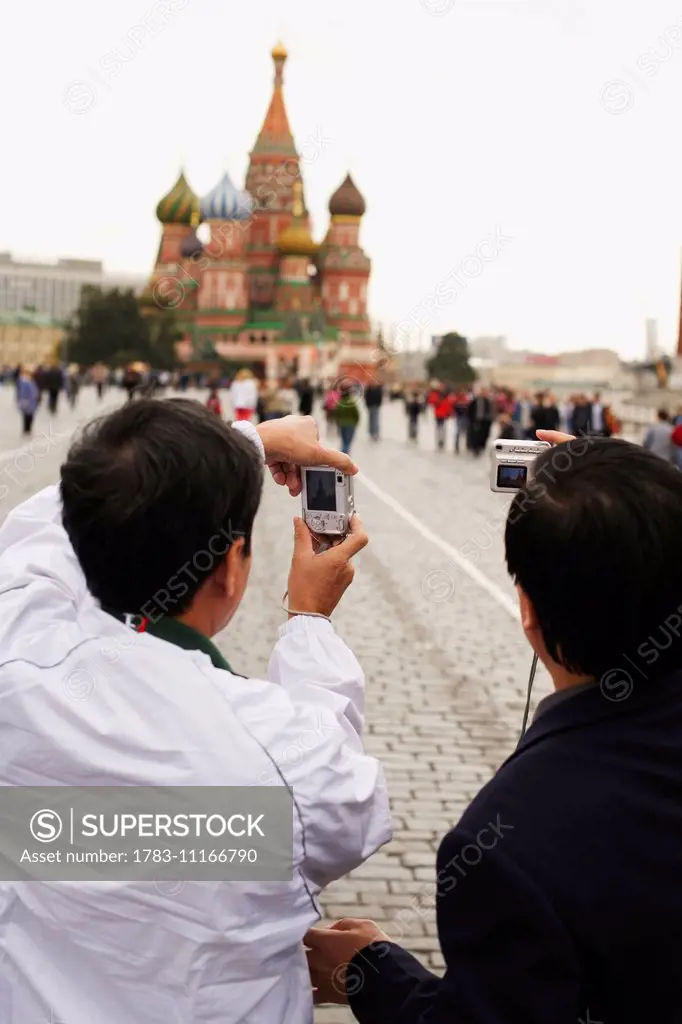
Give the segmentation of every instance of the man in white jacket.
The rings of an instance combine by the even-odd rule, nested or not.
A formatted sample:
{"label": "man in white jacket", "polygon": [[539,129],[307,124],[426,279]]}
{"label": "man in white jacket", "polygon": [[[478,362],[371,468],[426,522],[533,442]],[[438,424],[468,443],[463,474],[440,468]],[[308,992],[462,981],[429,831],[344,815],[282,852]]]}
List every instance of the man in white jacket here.
{"label": "man in white jacket", "polygon": [[303,522],[298,519],[289,587],[290,615],[272,652],[267,681],[237,676],[209,639],[228,624],[239,604],[248,578],[252,525],[260,499],[264,456],[276,481],[299,493],[298,464],[331,463],[353,473],[351,460],[320,448],[313,420],[292,418],[234,430],[195,402],[141,400],[96,421],[73,446],[61,471],[61,493],[50,487],[12,511],[0,531],[0,786],[290,786],[294,797],[293,875],[289,882],[190,882],[175,886],[137,882],[0,882],[0,1021],[4,1024],[238,1024],[302,1024],[312,1019],[312,1002],[302,937],[319,916],[316,898],[320,888],[360,863],[391,837],[388,804],[381,768],[362,748],[364,678],[358,662],[327,620],[352,578],[351,556],[367,543],[359,521],[344,543],[318,556]]}

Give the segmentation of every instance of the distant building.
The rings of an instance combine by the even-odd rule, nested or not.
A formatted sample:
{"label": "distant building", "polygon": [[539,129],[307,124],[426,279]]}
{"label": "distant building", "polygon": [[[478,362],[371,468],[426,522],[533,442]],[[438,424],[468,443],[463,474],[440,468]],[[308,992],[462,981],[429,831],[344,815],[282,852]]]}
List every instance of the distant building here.
{"label": "distant building", "polygon": [[426,363],[433,353],[422,351],[408,351],[397,354],[392,361],[397,379],[403,383],[421,383],[426,380],[427,372]]}
{"label": "distant building", "polygon": [[624,367],[617,353],[607,349],[596,349],[577,352],[567,352],[552,356],[535,353],[510,351],[506,362],[498,363],[488,360],[473,361],[482,382],[530,392],[547,389],[562,393],[629,388],[633,386],[632,374]]}
{"label": "distant building", "polygon": [[489,360],[495,363],[507,362],[509,353],[507,345],[507,339],[503,336],[496,337],[481,337],[475,338],[469,341],[469,350],[471,358]]}
{"label": "distant building", "polygon": [[0,312],[12,314],[24,311],[32,311],[56,321],[65,322],[78,307],[82,286],[89,285],[110,288],[117,287],[130,288],[140,293],[146,280],[142,276],[113,274],[106,274],[101,260],[61,259],[51,263],[14,259],[9,252],[1,252],[0,257]]}
{"label": "distant building", "polygon": [[[272,51],[275,73],[271,102],[250,156],[244,189],[235,186],[226,172],[211,192],[199,200],[182,173],[169,193],[156,206],[162,234],[155,266],[143,296],[144,310],[152,317],[165,308],[174,309],[184,337],[177,352],[189,360],[221,357],[233,363],[250,365],[260,376],[272,379],[292,373],[329,379],[344,374],[370,380],[375,367],[377,344],[371,329],[367,309],[371,263],[360,244],[360,228],[367,204],[349,174],[329,199],[330,222],[321,242],[313,240],[299,155],[294,142],[284,101],[283,82],[287,51],[280,43]],[[195,232],[201,222],[210,230],[210,240],[204,246]]]}
{"label": "distant building", "polygon": [[64,338],[64,331],[59,323],[41,314],[24,311],[14,313],[0,312],[0,366],[35,365],[48,361],[55,355]]}
{"label": "distant building", "polygon": [[656,361],[660,354],[658,339],[658,321],[655,319],[646,319],[645,324],[646,348],[646,361],[651,363]]}

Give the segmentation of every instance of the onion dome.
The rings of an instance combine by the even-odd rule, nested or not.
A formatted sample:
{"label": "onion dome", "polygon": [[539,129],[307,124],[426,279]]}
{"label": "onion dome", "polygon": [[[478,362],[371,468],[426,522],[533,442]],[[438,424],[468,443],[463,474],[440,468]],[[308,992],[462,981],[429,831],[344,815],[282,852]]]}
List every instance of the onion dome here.
{"label": "onion dome", "polygon": [[318,246],[311,236],[305,220],[302,196],[302,185],[298,180],[293,187],[294,196],[293,205],[293,219],[290,225],[281,232],[277,242],[277,246],[282,255],[312,256],[318,252]]}
{"label": "onion dome", "polygon": [[283,44],[280,40],[273,48],[271,54],[273,61],[286,61],[288,57],[288,52]]}
{"label": "onion dome", "polygon": [[304,224],[293,223],[289,227],[284,229],[280,235],[277,244],[279,251],[284,255],[302,255],[313,256],[319,248],[312,238],[309,231]]}
{"label": "onion dome", "polygon": [[366,204],[362,195],[348,173],[343,182],[332,196],[329,202],[329,211],[332,216],[343,216],[362,217],[366,211]]}
{"label": "onion dome", "polygon": [[157,207],[156,212],[157,217],[162,224],[191,224],[196,217],[198,210],[198,198],[189,186],[183,173],[181,173],[177,181],[169,193],[162,198]]}
{"label": "onion dome", "polygon": [[229,176],[226,172],[216,186],[201,201],[200,207],[202,220],[243,220],[248,218],[253,210],[253,200],[247,192],[236,189]]}
{"label": "onion dome", "polygon": [[197,256],[203,252],[203,246],[194,229],[183,239],[181,246],[181,256],[186,259],[187,259]]}

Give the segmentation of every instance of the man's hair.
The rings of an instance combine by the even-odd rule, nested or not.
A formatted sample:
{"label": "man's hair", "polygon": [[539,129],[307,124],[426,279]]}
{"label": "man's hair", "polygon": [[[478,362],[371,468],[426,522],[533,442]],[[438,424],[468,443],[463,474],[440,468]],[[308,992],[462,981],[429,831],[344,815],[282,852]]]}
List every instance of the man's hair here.
{"label": "man's hair", "polygon": [[[260,501],[263,473],[260,455],[254,444],[198,402],[185,399],[162,400],[140,399],[89,423],[71,447],[61,470],[61,493],[64,525],[82,568],[91,593],[108,609],[137,614],[150,602],[173,617],[187,610],[203,582],[210,576],[235,540],[244,536],[244,553],[249,554],[253,523]],[[167,595],[163,602],[156,597],[161,591]]]}
{"label": "man's hair", "polygon": [[508,570],[532,602],[547,650],[552,658],[573,673],[588,675],[598,680],[611,669],[622,668],[633,677],[654,678],[682,663],[682,472],[645,449],[619,439],[582,438],[547,450],[537,458],[531,480],[516,495],[509,510],[505,538]]}
{"label": "man's hair", "polygon": [[669,419],[669,414],[667,408],[658,408],[657,414],[659,421],[663,422],[667,422]]}

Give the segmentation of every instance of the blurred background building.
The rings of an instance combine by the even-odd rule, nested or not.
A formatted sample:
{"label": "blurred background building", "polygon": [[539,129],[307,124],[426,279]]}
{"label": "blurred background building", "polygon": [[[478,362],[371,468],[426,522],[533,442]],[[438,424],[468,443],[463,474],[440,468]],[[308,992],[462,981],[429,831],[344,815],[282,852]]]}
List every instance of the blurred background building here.
{"label": "blurred background building", "polygon": [[64,332],[60,323],[53,319],[42,314],[28,311],[8,312],[0,312],[0,366],[35,365],[49,361],[57,355],[64,337]]}
{"label": "blurred background building", "polygon": [[146,280],[139,275],[131,275],[107,273],[101,261],[62,258],[50,263],[16,259],[9,252],[0,252],[0,313],[15,313],[30,311],[60,322],[66,321],[78,307],[82,287],[87,284],[104,288],[132,288],[136,293],[140,293]]}

